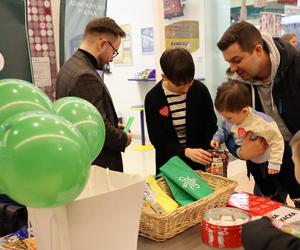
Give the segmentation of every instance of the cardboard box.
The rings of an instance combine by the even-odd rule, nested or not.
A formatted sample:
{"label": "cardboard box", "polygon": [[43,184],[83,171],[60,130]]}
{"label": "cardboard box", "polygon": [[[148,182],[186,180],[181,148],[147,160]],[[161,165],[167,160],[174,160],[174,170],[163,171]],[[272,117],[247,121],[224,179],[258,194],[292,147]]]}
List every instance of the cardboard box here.
{"label": "cardboard box", "polygon": [[238,208],[248,212],[251,216],[260,216],[265,215],[274,210],[282,206],[282,203],[277,202],[269,199],[245,192],[236,192],[231,195],[231,196],[226,206]]}
{"label": "cardboard box", "polygon": [[107,170],[93,165],[89,180],[85,188],[78,198],[67,205],[55,208],[46,208],[42,209],[32,208],[28,208],[29,216],[37,242],[38,249],[49,250],[81,250],[86,249],[93,250],[97,249],[114,250],[118,249],[129,250],[137,249],[137,243],[141,210],[143,202],[143,195],[145,186],[143,177]]}

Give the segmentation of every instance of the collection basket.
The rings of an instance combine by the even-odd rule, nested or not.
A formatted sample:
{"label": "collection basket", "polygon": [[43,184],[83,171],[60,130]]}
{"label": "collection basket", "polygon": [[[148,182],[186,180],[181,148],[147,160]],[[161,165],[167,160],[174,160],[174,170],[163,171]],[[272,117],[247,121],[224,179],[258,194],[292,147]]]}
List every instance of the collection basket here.
{"label": "collection basket", "polygon": [[[161,215],[154,212],[151,208],[147,207],[143,208],[140,220],[139,234],[156,241],[164,241],[182,232],[201,221],[201,216],[205,210],[216,207],[222,207],[226,206],[228,200],[234,190],[238,185],[237,182],[226,178],[201,171],[196,170],[195,172],[215,191],[213,193],[200,200],[194,202],[188,205],[178,207],[175,211]],[[173,197],[164,179],[160,178],[157,182],[160,187],[171,197]]]}

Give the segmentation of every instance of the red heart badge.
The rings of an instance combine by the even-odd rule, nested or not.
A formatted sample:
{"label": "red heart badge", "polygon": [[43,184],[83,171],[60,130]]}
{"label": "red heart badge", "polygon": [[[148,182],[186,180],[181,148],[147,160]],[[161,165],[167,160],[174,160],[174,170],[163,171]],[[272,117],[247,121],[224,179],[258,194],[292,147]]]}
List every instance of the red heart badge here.
{"label": "red heart badge", "polygon": [[162,107],[159,111],[160,115],[165,116],[163,117],[168,117],[169,115],[169,108],[166,106]]}
{"label": "red heart badge", "polygon": [[239,138],[240,137],[245,137],[246,136],[246,132],[244,128],[238,128],[237,130]]}

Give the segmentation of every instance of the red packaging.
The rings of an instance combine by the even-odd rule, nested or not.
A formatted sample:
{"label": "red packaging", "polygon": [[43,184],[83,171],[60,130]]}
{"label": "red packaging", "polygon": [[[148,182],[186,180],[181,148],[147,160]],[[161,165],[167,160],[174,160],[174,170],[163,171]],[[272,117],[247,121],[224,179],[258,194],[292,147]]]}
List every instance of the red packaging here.
{"label": "red packaging", "polygon": [[244,192],[236,192],[231,195],[231,196],[226,206],[238,208],[248,212],[250,215],[255,216],[259,216],[267,214],[272,211],[282,206],[282,204],[278,202],[248,193]]}
{"label": "red packaging", "polygon": [[201,224],[201,229],[202,241],[208,245],[219,248],[237,248],[242,246],[241,233],[243,223],[238,225],[225,226],[212,224],[210,218],[214,219],[218,219],[223,215],[227,216],[231,216],[235,219],[241,219],[246,222],[250,220],[250,216],[242,210],[234,208],[230,208],[226,207],[227,208],[215,208],[207,210],[204,214]]}

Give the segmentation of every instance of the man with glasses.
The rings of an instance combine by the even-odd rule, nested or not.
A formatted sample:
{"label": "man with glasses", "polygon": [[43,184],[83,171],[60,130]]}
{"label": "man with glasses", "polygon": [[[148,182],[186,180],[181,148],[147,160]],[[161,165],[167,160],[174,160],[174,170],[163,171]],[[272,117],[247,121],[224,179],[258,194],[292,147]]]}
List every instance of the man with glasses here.
{"label": "man with glasses", "polygon": [[83,40],[79,48],[68,61],[64,64],[60,70],[57,78],[56,97],[60,98],[68,96],[76,96],[85,99],[94,105],[101,114],[105,124],[106,136],[104,146],[101,152],[92,164],[113,170],[123,172],[123,167],[121,153],[131,142],[132,137],[130,133],[126,133],[122,131],[123,125],[118,123],[118,120],[111,96],[102,78],[98,75],[97,70],[103,70],[105,65],[113,61],[113,58],[117,56],[122,37],[125,37],[125,33],[116,23],[112,18],[105,17],[91,20],[87,25],[85,29]]}
{"label": "man with glasses", "polygon": [[110,45],[114,52],[113,51],[112,59],[116,57],[118,54],[119,56],[119,53],[114,47],[111,43],[112,42],[107,41],[109,45]]}

